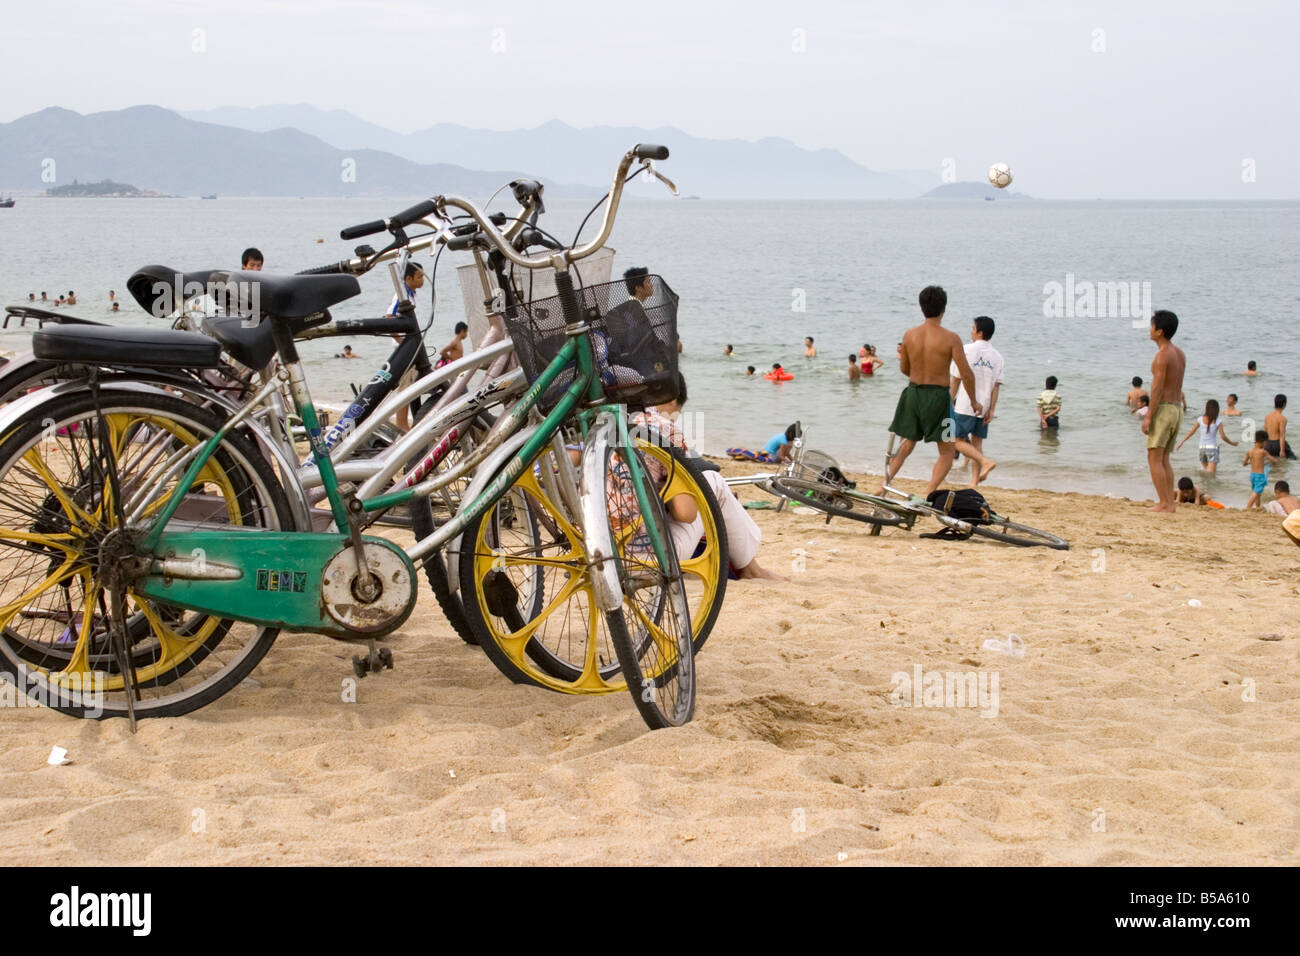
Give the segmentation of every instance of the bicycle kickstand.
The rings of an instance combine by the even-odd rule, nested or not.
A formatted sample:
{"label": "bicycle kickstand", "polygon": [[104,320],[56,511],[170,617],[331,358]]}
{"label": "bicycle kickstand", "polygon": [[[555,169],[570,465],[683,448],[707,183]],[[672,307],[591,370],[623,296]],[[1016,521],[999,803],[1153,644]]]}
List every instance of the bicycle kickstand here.
{"label": "bicycle kickstand", "polygon": [[368,642],[369,650],[365,657],[355,656],[352,661],[355,674],[359,678],[363,678],[369,673],[377,673],[385,669],[393,669],[394,665],[392,651],[386,647],[378,647],[376,639],[372,638]]}

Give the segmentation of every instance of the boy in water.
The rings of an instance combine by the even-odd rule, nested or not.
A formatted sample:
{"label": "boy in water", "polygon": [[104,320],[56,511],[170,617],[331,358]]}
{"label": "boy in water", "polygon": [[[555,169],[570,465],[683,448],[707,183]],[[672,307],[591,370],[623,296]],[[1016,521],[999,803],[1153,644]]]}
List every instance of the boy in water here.
{"label": "boy in water", "polygon": [[1280,393],[1274,396],[1274,410],[1265,417],[1264,425],[1268,435],[1267,448],[1270,454],[1278,458],[1295,459],[1296,455],[1286,441],[1287,417],[1282,413],[1287,403],[1287,396]]}
{"label": "boy in water", "polygon": [[1126,404],[1131,410],[1137,408],[1140,402],[1141,397],[1146,394],[1142,388],[1142,378],[1139,376],[1134,376],[1131,381],[1132,386],[1126,396]]}
{"label": "boy in water", "polygon": [[1147,436],[1148,466],[1159,502],[1150,510],[1163,513],[1175,513],[1174,477],[1170,459],[1182,421],[1183,409],[1183,384],[1186,361],[1183,351],[1171,342],[1180,322],[1172,311],[1159,310],[1152,315],[1149,337],[1158,347],[1151,367],[1152,379],[1149,395],[1150,413],[1143,418],[1141,429]]}
{"label": "boy in water", "polygon": [[857,356],[850,354],[848,358],[849,365],[848,372],[850,382],[861,380],[862,373],[857,364]]}
{"label": "boy in water", "polygon": [[954,416],[949,388],[949,370],[953,364],[970,401],[973,416],[982,417],[985,410],[977,398],[975,377],[967,359],[960,335],[942,327],[947,301],[946,293],[940,286],[926,286],[917,297],[925,321],[906,332],[898,350],[900,370],[910,382],[900,395],[889,431],[904,440],[887,465],[885,479],[878,493],[883,493],[885,484],[898,473],[918,441],[936,442],[939,454],[924,496],[936,491],[946,477],[955,459]]}
{"label": "boy in water", "polygon": [[755,367],[749,364],[746,369],[745,377],[752,377],[755,375],[756,371]]}
{"label": "boy in water", "polygon": [[1149,396],[1143,393],[1139,398],[1139,405],[1133,409],[1129,414],[1139,416],[1139,420],[1144,419],[1149,412]]}
{"label": "boy in water", "polygon": [[1045,390],[1037,397],[1037,408],[1040,419],[1040,429],[1059,428],[1059,412],[1061,408],[1061,400],[1057,390],[1058,379],[1054,376],[1047,376],[1045,383]]}
{"label": "boy in water", "polygon": [[805,357],[817,357],[817,351],[814,345],[814,341],[813,337],[809,336],[805,338],[805,348],[804,353]]}
{"label": "boy in water", "polygon": [[439,352],[440,358],[435,367],[441,367],[461,359],[464,355],[464,348],[463,344],[467,337],[468,331],[468,325],[463,320],[455,324],[453,340]]}
{"label": "boy in water", "polygon": [[1265,447],[1268,439],[1267,432],[1261,429],[1255,432],[1255,445],[1247,451],[1242,465],[1251,467],[1250,480],[1252,494],[1246,505],[1246,511],[1260,506],[1261,496],[1266,486],[1268,470],[1277,460]]}
{"label": "boy in water", "polygon": [[1286,517],[1297,511],[1300,511],[1300,500],[1291,494],[1288,482],[1279,480],[1274,486],[1275,500],[1267,503],[1264,510],[1279,516]]}
{"label": "boy in water", "polygon": [[1247,362],[1247,369],[1244,374],[1247,377],[1255,377],[1259,375],[1257,368],[1257,363],[1252,360]]}
{"label": "boy in water", "polygon": [[1238,396],[1234,393],[1229,393],[1226,399],[1227,407],[1220,413],[1224,416],[1239,416],[1243,413],[1237,407]]}

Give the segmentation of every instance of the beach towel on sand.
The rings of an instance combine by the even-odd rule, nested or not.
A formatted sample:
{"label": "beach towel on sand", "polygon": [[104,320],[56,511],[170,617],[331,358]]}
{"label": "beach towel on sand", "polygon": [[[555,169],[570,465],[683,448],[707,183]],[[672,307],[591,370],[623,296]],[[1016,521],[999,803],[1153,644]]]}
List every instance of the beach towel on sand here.
{"label": "beach towel on sand", "polygon": [[765,452],[755,452],[751,450],[737,447],[727,449],[726,454],[730,457],[737,460],[746,460],[771,464],[777,463],[777,460],[769,455]]}

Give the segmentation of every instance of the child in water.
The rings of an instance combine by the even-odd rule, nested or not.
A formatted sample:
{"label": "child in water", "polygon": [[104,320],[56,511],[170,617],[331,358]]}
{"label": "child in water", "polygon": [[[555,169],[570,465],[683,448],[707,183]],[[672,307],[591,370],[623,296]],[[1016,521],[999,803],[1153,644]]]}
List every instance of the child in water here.
{"label": "child in water", "polygon": [[1204,413],[1197,421],[1175,448],[1179,448],[1199,430],[1198,458],[1202,468],[1212,474],[1216,472],[1220,457],[1219,443],[1220,439],[1234,446],[1238,444],[1227,436],[1220,418],[1220,406],[1216,399],[1208,399]]}
{"label": "child in water", "polygon": [[1048,376],[1045,383],[1046,388],[1037,398],[1037,409],[1040,419],[1040,428],[1045,429],[1059,427],[1059,412],[1061,408],[1061,400],[1057,390],[1058,379],[1054,376]]}
{"label": "child in water", "polygon": [[1246,505],[1246,511],[1260,506],[1261,496],[1266,487],[1268,469],[1278,460],[1265,447],[1268,440],[1267,430],[1256,430],[1254,446],[1247,451],[1242,466],[1249,465],[1251,469],[1250,478],[1252,494]]}

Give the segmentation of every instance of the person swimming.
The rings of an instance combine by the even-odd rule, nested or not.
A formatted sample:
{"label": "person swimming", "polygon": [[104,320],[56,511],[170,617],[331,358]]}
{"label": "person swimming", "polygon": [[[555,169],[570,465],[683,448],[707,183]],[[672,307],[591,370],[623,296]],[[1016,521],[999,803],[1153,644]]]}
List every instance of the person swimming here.
{"label": "person swimming", "polygon": [[765,376],[766,379],[773,381],[788,381],[794,378],[793,374],[784,369],[780,363],[774,363],[771,370]]}

